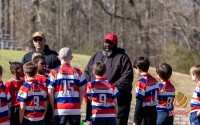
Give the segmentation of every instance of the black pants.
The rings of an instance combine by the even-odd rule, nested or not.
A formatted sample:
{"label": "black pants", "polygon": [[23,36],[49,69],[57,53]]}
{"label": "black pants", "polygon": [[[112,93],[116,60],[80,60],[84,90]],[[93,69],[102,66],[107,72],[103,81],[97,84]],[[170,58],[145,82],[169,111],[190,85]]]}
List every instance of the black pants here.
{"label": "black pants", "polygon": [[90,121],[92,121],[91,115],[92,117],[92,111],[91,100],[88,99],[87,101],[86,110],[86,116],[85,120]]}
{"label": "black pants", "polygon": [[141,114],[142,112],[140,119],[139,117],[138,125],[156,125],[157,117],[157,115],[156,106],[145,106],[147,107],[142,107],[142,111]]}
{"label": "black pants", "polygon": [[[127,125],[128,121],[129,115],[131,104],[132,96],[131,92],[129,93],[120,93],[120,95],[117,100],[118,100],[118,114],[117,118],[119,125]],[[88,99],[87,103],[86,112],[86,116],[85,120],[89,121],[93,120],[91,119],[92,111],[91,101]]]}
{"label": "black pants", "polygon": [[132,96],[131,92],[129,93],[120,93],[120,96],[117,98],[118,102],[118,114],[117,118],[119,125],[127,125],[128,121],[129,115],[131,104]]}
{"label": "black pants", "polygon": [[51,104],[49,102],[47,109],[47,111],[44,118],[44,124],[47,125],[53,125],[54,123],[53,122],[55,121],[52,121],[53,116],[53,112]]}
{"label": "black pants", "polygon": [[10,121],[10,125],[20,125],[19,118],[19,106],[15,106],[11,107],[11,112]]}

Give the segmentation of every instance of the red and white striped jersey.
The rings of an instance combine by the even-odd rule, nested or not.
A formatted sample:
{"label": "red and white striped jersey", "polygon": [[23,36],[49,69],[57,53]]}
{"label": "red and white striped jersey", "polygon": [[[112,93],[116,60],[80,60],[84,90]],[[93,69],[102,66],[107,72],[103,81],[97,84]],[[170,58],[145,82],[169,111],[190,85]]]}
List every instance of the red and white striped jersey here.
{"label": "red and white striped jersey", "polygon": [[54,111],[55,115],[80,115],[80,103],[79,88],[85,85],[87,82],[84,76],[80,70],[76,68],[72,67],[68,64],[62,64],[61,66],[54,69],[50,71],[49,77],[46,81],[48,85],[48,89],[53,89],[54,93]]}
{"label": "red and white striped jersey", "polygon": [[197,85],[191,99],[190,105],[191,107],[191,112],[197,111],[200,110],[200,84],[197,84]]}
{"label": "red and white striped jersey", "polygon": [[28,81],[21,86],[17,96],[17,98],[20,102],[24,102],[26,106],[25,109],[24,118],[25,118],[31,121],[39,121],[44,119],[45,108],[44,107],[44,102],[47,101],[48,97],[47,93],[43,85],[36,80],[38,79],[32,79]]}
{"label": "red and white striped jersey", "polygon": [[136,98],[137,98],[141,100],[142,100],[142,107],[149,106],[156,106],[158,103],[158,98],[157,100],[158,94],[158,84],[156,79],[149,74],[147,73],[141,76],[143,77],[140,78],[138,82],[136,82],[136,88],[135,86],[136,92]]}
{"label": "red and white striped jersey", "polygon": [[0,125],[10,125],[9,112],[9,104],[11,104],[11,96],[9,91],[5,85],[4,85],[2,81],[0,81]]}
{"label": "red and white striped jersey", "polygon": [[44,75],[37,74],[36,77],[39,83],[42,83],[45,88],[47,89],[47,85],[48,86],[46,82],[47,77],[48,79],[48,74],[44,74]]}
{"label": "red and white striped jersey", "polygon": [[175,88],[171,83],[170,81],[161,81],[163,82],[159,84],[159,89],[158,98],[158,102],[159,102],[157,106],[157,111],[172,111],[174,108],[173,102],[175,97]]}
{"label": "red and white striped jersey", "polygon": [[8,80],[5,84],[5,85],[8,89],[11,95],[12,105],[13,106],[19,106],[19,100],[16,99],[17,97],[18,92],[20,88],[24,83],[24,80],[19,80],[12,78]]}
{"label": "red and white striped jersey", "polygon": [[109,82],[106,78],[99,78],[95,80],[90,82],[87,86],[87,93],[86,95],[92,99],[92,117],[116,117],[115,105],[114,107],[113,103],[113,99],[115,99],[119,96],[119,92],[117,88],[114,83]]}

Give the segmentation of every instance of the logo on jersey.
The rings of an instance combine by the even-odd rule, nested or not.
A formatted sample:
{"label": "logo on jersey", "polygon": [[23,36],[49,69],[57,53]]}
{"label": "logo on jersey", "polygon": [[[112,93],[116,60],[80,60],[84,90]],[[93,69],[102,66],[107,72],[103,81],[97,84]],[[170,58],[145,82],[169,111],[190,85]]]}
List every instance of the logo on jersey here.
{"label": "logo on jersey", "polygon": [[107,86],[101,83],[96,83],[94,86],[95,89],[100,90],[108,90],[109,88],[109,86]]}
{"label": "logo on jersey", "polygon": [[20,91],[18,93],[19,96],[24,97],[26,94],[24,92]]}

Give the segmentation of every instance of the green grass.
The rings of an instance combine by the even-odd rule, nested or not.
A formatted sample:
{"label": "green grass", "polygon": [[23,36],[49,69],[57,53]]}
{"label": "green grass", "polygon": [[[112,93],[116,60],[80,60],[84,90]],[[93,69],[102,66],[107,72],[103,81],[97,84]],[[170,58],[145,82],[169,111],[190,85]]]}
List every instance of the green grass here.
{"label": "green grass", "polygon": [[14,61],[21,62],[23,56],[26,52],[25,51],[21,51],[7,50],[0,50],[0,64],[3,68],[3,76],[2,81],[3,79],[4,83],[9,79],[13,76],[12,75],[10,71],[10,66],[9,61],[12,61],[10,62]]}
{"label": "green grass", "polygon": [[[192,94],[195,88],[196,85],[197,84],[192,81],[190,76],[186,74],[176,73],[178,72],[173,72],[171,79],[172,83],[174,84],[176,88],[176,92],[183,92],[187,97],[189,101],[190,99]],[[26,52],[24,51],[20,51],[4,50],[0,50],[0,65],[2,65],[4,70],[3,75],[3,79],[4,83],[13,76],[12,75],[10,72],[9,67],[9,61],[17,61],[21,62],[22,58]],[[83,72],[84,67],[87,65],[88,61],[90,58],[90,56],[83,55],[77,54],[73,54],[73,58],[71,64],[74,67],[76,67],[82,70]],[[156,69],[151,67],[149,71],[156,79],[157,77],[155,71],[155,70]],[[139,79],[137,78],[139,77],[135,76],[133,84]],[[133,87],[133,102],[134,100],[135,92]],[[189,72],[189,69],[188,70]]]}
{"label": "green grass", "polygon": [[[9,61],[16,61],[21,62],[22,59],[24,55],[24,54],[28,53],[26,51],[22,51],[6,50],[0,50],[0,65],[2,65],[3,69],[3,76],[2,81],[3,79],[4,83],[9,79],[13,76],[12,75],[9,68],[10,66]],[[73,58],[71,64],[74,67],[81,69],[83,72],[84,67],[87,65],[88,59],[89,61],[90,56],[83,55],[77,54],[73,54]]]}

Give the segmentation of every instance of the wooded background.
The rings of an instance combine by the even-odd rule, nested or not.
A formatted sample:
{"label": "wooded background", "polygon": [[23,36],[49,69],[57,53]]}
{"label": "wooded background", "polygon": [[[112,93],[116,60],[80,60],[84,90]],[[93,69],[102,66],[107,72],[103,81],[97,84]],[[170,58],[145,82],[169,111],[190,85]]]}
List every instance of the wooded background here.
{"label": "wooded background", "polygon": [[47,42],[51,49],[58,51],[61,47],[70,46],[74,51],[74,52],[91,55],[96,51],[102,49],[103,38],[107,33],[112,32],[117,34],[119,41],[119,47],[125,48],[132,61],[139,56],[144,56],[149,57],[152,66],[156,66],[162,62],[166,62],[172,65],[173,69],[180,72],[189,73],[189,68],[194,64],[200,63],[200,51],[199,53],[200,45],[200,26],[199,28],[200,17],[199,13],[200,9],[200,0],[0,0],[0,35],[9,34],[10,38],[18,42],[24,47],[30,47],[32,42],[31,39],[34,32],[39,30],[44,32],[46,34]]}

